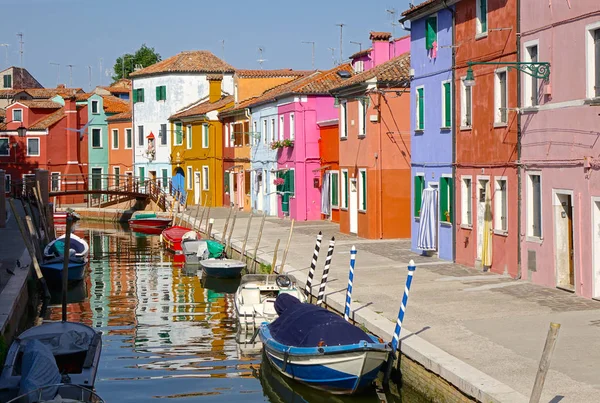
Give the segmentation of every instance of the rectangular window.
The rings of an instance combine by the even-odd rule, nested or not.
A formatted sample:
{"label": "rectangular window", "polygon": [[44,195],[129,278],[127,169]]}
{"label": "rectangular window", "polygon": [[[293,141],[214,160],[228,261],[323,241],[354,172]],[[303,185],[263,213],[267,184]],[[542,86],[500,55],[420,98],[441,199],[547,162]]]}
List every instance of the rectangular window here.
{"label": "rectangular window", "polygon": [[263,120],[263,129],[261,135],[262,141],[266,144],[268,140],[268,133],[267,120]]}
{"label": "rectangular window", "polygon": [[141,148],[144,144],[144,127],[140,125],[139,127],[138,125],[138,144]]}
{"label": "rectangular window", "polygon": [[331,206],[334,208],[339,208],[339,174],[337,171],[334,171],[330,172],[330,198]]}
{"label": "rectangular window", "polygon": [[224,135],[224,147],[227,148],[230,146],[230,137],[231,139],[230,132],[230,124],[226,123],[223,125]]}
{"label": "rectangular window", "polygon": [[97,100],[92,100],[91,103],[91,108],[92,114],[99,114],[99,101]]}
{"label": "rectangular window", "polygon": [[7,74],[3,76],[3,84],[4,88],[11,88],[12,86],[12,76],[9,74]]}
{"label": "rectangular window", "polygon": [[416,130],[420,131],[424,131],[424,89],[425,88],[421,87],[416,89]]}
{"label": "rectangular window", "polygon": [[118,149],[119,147],[119,133],[118,129],[113,129],[112,132],[112,149]]}
{"label": "rectangular window", "polygon": [[192,149],[192,125],[188,125],[186,128],[186,148],[188,149]]}
{"label": "rectangular window", "polygon": [[422,200],[422,195],[424,188],[425,181],[424,176],[420,175],[416,175],[414,178],[414,217],[420,217],[421,208]]}
{"label": "rectangular window", "polygon": [[461,128],[470,128],[472,125],[472,87],[464,85],[464,77],[461,81]]}
{"label": "rectangular window", "polygon": [[114,187],[117,188],[120,186],[120,167],[113,167],[114,181]]}
{"label": "rectangular window", "polygon": [[125,149],[131,149],[132,147],[132,129],[129,128],[125,129],[126,141]]}
{"label": "rectangular window", "polygon": [[60,172],[52,172],[51,175],[51,191],[53,192],[60,191]]}
{"label": "rectangular window", "polygon": [[254,144],[258,144],[260,140],[260,133],[258,133],[257,127],[257,123],[255,120],[253,123],[253,130],[252,135],[254,140]]}
{"label": "rectangular window", "polygon": [[282,114],[279,118],[279,139],[280,141],[284,139],[284,117]]}
{"label": "rectangular window", "polygon": [[[525,80],[525,106],[537,106],[539,103],[539,80],[535,77],[527,75],[524,76]],[[538,54],[538,45],[536,44],[531,46],[527,46],[525,50],[525,61],[528,62],[537,63],[539,59]]]}
{"label": "rectangular window", "polygon": [[9,193],[11,190],[11,175],[9,174],[5,174],[5,193]]}
{"label": "rectangular window", "polygon": [[157,86],[156,89],[156,99],[157,101],[166,100],[166,86]]}
{"label": "rectangular window", "polygon": [[139,167],[139,179],[141,184],[143,185],[145,180],[145,168],[143,167]]}
{"label": "rectangular window", "polygon": [[162,169],[161,172],[162,182],[162,186],[163,188],[167,188],[168,186],[168,170],[166,169]]}
{"label": "rectangular window", "polygon": [[345,139],[346,139],[348,135],[347,114],[347,105],[346,101],[342,101],[340,104],[340,125],[339,123],[340,131],[340,138]]}
{"label": "rectangular window", "polygon": [[290,140],[294,140],[295,138],[295,118],[294,113],[290,113],[289,120],[290,118],[289,138]]}
{"label": "rectangular window", "polygon": [[442,110],[443,114],[442,119],[442,128],[450,128],[452,125],[452,111],[451,88],[451,82],[442,82]]}
{"label": "rectangular window", "polygon": [[9,138],[0,138],[0,156],[9,156],[10,154],[10,147]]}
{"label": "rectangular window", "polygon": [[182,123],[175,123],[175,132],[174,145],[177,146],[182,145],[183,143],[183,136]]}
{"label": "rectangular window", "polygon": [[494,197],[495,201],[494,212],[494,228],[499,231],[508,232],[507,221],[508,208],[507,191],[507,179],[496,179],[495,188],[495,193]]}
{"label": "rectangular window", "polygon": [[348,208],[348,176],[348,170],[342,170],[341,187],[341,197],[342,201],[341,206],[344,210]]}
{"label": "rectangular window", "polygon": [[594,76],[593,74],[594,92],[593,90],[594,97],[600,97],[600,28],[593,30],[593,55]]}
{"label": "rectangular window", "polygon": [[162,124],[160,125],[159,134],[159,145],[167,145],[167,124]]}
{"label": "rectangular window", "polygon": [[27,156],[40,156],[39,142],[39,138],[28,138],[27,141]]}
{"label": "rectangular window", "polygon": [[274,142],[276,139],[275,123],[275,119],[273,117],[271,120],[270,134],[271,138],[271,142]]}
{"label": "rectangular window", "polygon": [[202,184],[204,192],[209,190],[209,167],[207,166],[203,166],[202,169]]}
{"label": "rectangular window", "polygon": [[99,128],[93,128],[92,131],[92,147],[95,148],[100,148],[102,147],[102,143],[101,138],[102,138],[101,133],[101,129]]}
{"label": "rectangular window", "polygon": [[532,237],[541,238],[542,236],[542,222],[541,175],[538,173],[529,173],[528,178],[527,211],[528,215],[527,221],[528,227],[527,235]]}
{"label": "rectangular window", "polygon": [[208,124],[203,124],[202,127],[202,148],[209,148],[209,128]]}
{"label": "rectangular window", "polygon": [[472,225],[472,181],[471,177],[462,177],[462,187],[461,191],[462,207],[462,211],[461,224],[471,227]]}
{"label": "rectangular window", "polygon": [[187,169],[186,177],[187,183],[187,188],[188,190],[192,190],[193,188],[193,170],[191,166],[188,166]]}
{"label": "rectangular window", "polygon": [[453,223],[453,198],[454,194],[453,189],[453,178],[449,177],[440,177],[439,195],[440,219],[442,222]]}
{"label": "rectangular window", "polygon": [[367,207],[367,173],[366,169],[359,169],[359,211],[366,211]]}
{"label": "rectangular window", "polygon": [[426,50],[430,50],[434,48],[434,44],[437,42],[437,16],[431,16],[426,19],[425,27],[426,31],[425,33],[426,39]]}
{"label": "rectangular window", "polygon": [[14,109],[13,112],[13,121],[17,122],[21,122],[22,120],[22,110],[20,109]]}
{"label": "rectangular window", "polygon": [[368,100],[367,98],[363,98],[358,100],[358,113],[359,127],[359,131],[358,135],[360,136],[364,136],[368,133],[366,133],[367,117],[368,104]]}
{"label": "rectangular window", "polygon": [[144,89],[142,88],[138,89],[133,90],[133,102],[136,103],[140,102],[144,102]]}
{"label": "rectangular window", "polygon": [[242,145],[249,146],[250,144],[250,137],[249,139],[250,133],[249,123],[248,121],[244,121],[241,126],[242,132],[243,141]]}
{"label": "rectangular window", "polygon": [[507,100],[508,96],[507,89],[507,69],[496,71],[495,76],[495,124],[504,125],[508,123],[508,107]]}
{"label": "rectangular window", "polygon": [[476,34],[484,34],[488,32],[488,3],[487,5],[488,0],[476,0],[476,18],[477,16],[476,25]]}

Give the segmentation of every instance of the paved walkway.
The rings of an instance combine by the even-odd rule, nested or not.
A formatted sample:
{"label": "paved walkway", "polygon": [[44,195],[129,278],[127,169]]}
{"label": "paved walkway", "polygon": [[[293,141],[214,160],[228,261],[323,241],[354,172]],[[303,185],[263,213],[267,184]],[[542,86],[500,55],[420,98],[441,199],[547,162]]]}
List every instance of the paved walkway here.
{"label": "paved walkway", "polygon": [[[403,292],[408,262],[413,259],[417,266],[405,320],[405,330],[416,332],[418,336],[404,341],[403,348],[410,348],[420,338],[435,346],[468,365],[456,372],[470,371],[472,379],[482,378],[482,384],[494,379],[510,387],[495,394],[511,397],[499,401],[527,401],[523,398],[530,395],[549,325],[552,320],[562,325],[542,398],[543,402],[600,402],[600,302],[580,298],[566,292],[542,287],[507,277],[479,271],[410,252],[410,240],[367,240],[339,233],[338,225],[325,222],[296,222],[285,271],[294,274],[300,282],[305,282],[312,255],[316,234],[321,230],[324,235],[315,282],[319,282],[329,239],[335,235],[336,243],[327,290],[327,300],[343,301],[346,288],[350,249],[353,244],[358,250],[354,282],[352,311],[361,318],[381,315],[389,320],[385,327],[393,329]],[[279,263],[289,235],[290,220],[266,218],[258,257],[270,262],[276,240],[281,239]],[[238,213],[233,235],[236,247],[242,244],[248,221],[248,213]],[[211,209],[211,217],[215,219],[213,230],[219,239],[229,210],[225,208]],[[261,218],[254,216],[247,247],[253,253]]]}

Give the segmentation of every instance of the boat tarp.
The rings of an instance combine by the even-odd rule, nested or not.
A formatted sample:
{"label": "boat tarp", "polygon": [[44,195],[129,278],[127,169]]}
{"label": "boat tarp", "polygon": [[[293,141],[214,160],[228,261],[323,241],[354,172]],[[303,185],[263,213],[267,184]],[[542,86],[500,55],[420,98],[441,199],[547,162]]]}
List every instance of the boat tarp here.
{"label": "boat tarp", "polygon": [[[55,240],[52,244],[49,251],[57,256],[64,256],[65,243],[65,239],[66,238],[62,237]],[[74,253],[81,253],[85,250],[85,246],[75,238],[71,237],[70,242],[70,255]]]}
{"label": "boat tarp", "polygon": [[279,316],[275,321],[268,325],[272,337],[279,343],[293,347],[316,347],[320,345],[330,346],[356,344],[362,341],[371,342],[371,338],[361,329],[347,322],[340,316],[323,308],[310,304],[302,303],[295,297],[289,294],[279,294],[275,302],[275,309]]}
{"label": "boat tarp", "polygon": [[218,258],[222,256],[224,249],[224,245],[218,242],[210,240],[206,240],[207,246],[209,253],[209,258]]}
{"label": "boat tarp", "polygon": [[[21,375],[19,395],[25,395],[47,385],[56,385],[61,383],[61,376],[53,354],[48,346],[35,339],[27,341],[22,358],[21,369]],[[50,400],[54,398],[58,391],[58,386],[45,388],[40,392],[42,400]],[[37,392],[31,396],[32,401],[39,401]]]}
{"label": "boat tarp", "polygon": [[135,215],[134,216],[133,218],[137,220],[138,219],[144,219],[155,218],[157,217],[155,213],[139,213]]}
{"label": "boat tarp", "polygon": [[38,336],[35,338],[50,348],[50,349],[54,355],[62,355],[75,353],[85,351],[87,351],[91,343],[91,335],[85,332],[72,329],[62,333],[51,333],[42,336]]}

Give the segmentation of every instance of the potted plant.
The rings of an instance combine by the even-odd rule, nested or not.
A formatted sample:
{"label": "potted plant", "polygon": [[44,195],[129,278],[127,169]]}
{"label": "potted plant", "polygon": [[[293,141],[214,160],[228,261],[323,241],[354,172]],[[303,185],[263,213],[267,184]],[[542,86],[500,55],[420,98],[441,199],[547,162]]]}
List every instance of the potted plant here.
{"label": "potted plant", "polygon": [[449,211],[444,211],[444,215],[445,219],[446,222],[450,222],[450,215]]}
{"label": "potted plant", "polygon": [[281,141],[274,141],[270,144],[270,148],[273,150],[277,150],[283,148],[283,145]]}
{"label": "potted plant", "polygon": [[294,140],[286,139],[285,138],[282,142],[282,146],[285,147],[290,147],[288,148],[294,147]]}
{"label": "potted plant", "polygon": [[285,181],[283,178],[275,178],[273,182],[275,186],[280,186],[284,185]]}

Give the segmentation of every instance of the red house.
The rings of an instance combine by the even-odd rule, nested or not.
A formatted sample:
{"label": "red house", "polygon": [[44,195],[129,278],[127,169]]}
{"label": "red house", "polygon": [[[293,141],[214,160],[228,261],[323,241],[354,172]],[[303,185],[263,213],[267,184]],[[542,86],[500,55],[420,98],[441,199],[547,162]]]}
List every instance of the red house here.
{"label": "red house", "polygon": [[[20,181],[33,174],[36,168],[48,170],[51,177],[51,191],[73,189],[84,186],[88,173],[87,132],[80,133],[66,129],[81,129],[87,121],[87,106],[77,107],[74,97],[64,98],[64,104],[50,100],[40,100],[18,101],[11,104],[6,108],[6,119],[0,126],[0,169],[6,170],[6,190],[10,190],[12,181]],[[83,196],[61,197],[60,203],[78,203],[84,201]]]}

